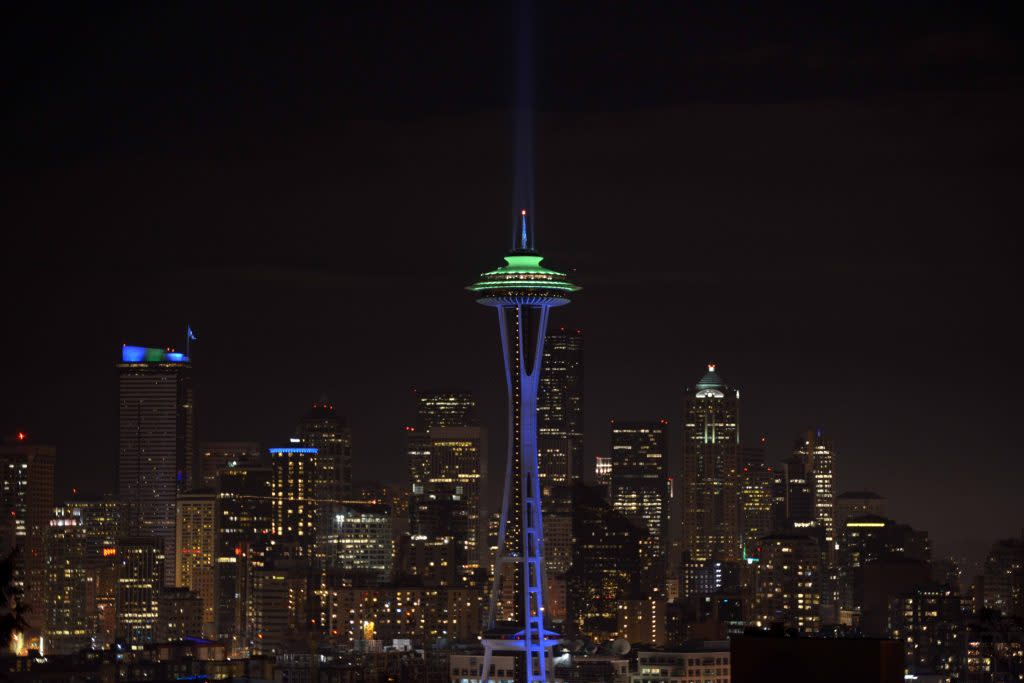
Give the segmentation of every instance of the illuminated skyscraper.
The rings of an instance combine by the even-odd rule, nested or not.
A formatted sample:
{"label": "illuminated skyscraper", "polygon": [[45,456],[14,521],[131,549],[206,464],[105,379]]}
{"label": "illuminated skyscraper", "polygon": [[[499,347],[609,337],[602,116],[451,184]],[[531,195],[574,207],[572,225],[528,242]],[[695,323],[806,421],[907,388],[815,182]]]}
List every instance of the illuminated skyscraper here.
{"label": "illuminated skyscraper", "polygon": [[343,417],[337,415],[334,405],[325,398],[314,404],[302,419],[296,429],[296,435],[301,445],[317,449],[313,472],[308,473],[308,480],[312,487],[307,495],[316,500],[329,501],[347,499],[351,496],[352,482],[352,434]]}
{"label": "illuminated skyscraper", "polygon": [[331,510],[330,525],[322,531],[322,541],[328,550],[326,554],[328,569],[340,570],[351,576],[358,577],[364,586],[363,582],[384,583],[390,579],[393,565],[392,521],[391,510],[389,505],[355,502],[334,505]]}
{"label": "illuminated skyscraper", "polygon": [[708,364],[708,371],[695,387],[687,392],[684,405],[683,440],[683,480],[682,495],[684,548],[692,561],[718,560],[735,561],[741,558],[739,515],[740,470],[738,454],[739,391],[727,387],[718,374],[714,364]]}
{"label": "illuminated skyscraper", "polygon": [[119,409],[120,439],[118,469],[119,495],[129,506],[128,533],[134,536],[155,536],[163,539],[166,562],[164,580],[167,585],[173,584],[175,567],[175,506],[177,494],[185,489],[188,470],[193,469],[193,396],[190,361],[186,355],[168,350],[125,345],[122,349],[122,361],[119,365]]}
{"label": "illuminated skyscraper", "polygon": [[773,469],[765,464],[765,449],[763,445],[740,447],[740,461],[743,469],[740,477],[741,535],[743,554],[750,557],[755,550],[759,538],[773,530],[773,497],[772,492],[773,478]]}
{"label": "illuminated skyscraper", "polygon": [[755,599],[755,622],[758,627],[767,628],[773,624],[780,624],[787,628],[794,628],[802,634],[808,635],[818,633],[821,621],[819,612],[821,601],[821,558],[818,543],[814,538],[797,533],[782,532],[771,534],[761,539],[759,554],[759,583]]}
{"label": "illuminated skyscraper", "polygon": [[294,446],[269,449],[272,462],[273,473],[271,484],[272,520],[272,552],[279,556],[308,557],[312,552],[316,537],[317,507],[313,494],[316,489],[314,479],[318,452],[316,448]]}
{"label": "illuminated skyscraper", "polygon": [[667,537],[668,494],[666,473],[667,439],[667,420],[650,422],[612,422],[610,440],[612,466],[611,470],[611,502],[614,510],[638,523],[648,533],[641,543],[641,551],[645,564],[649,566],[664,554]]}
{"label": "illuminated skyscraper", "polygon": [[126,514],[126,505],[112,496],[95,500],[77,500],[67,505],[77,511],[85,538],[85,550],[82,564],[86,572],[88,596],[84,604],[84,608],[90,619],[93,646],[101,649],[113,643],[116,635],[116,594],[118,570],[117,542],[124,534]]}
{"label": "illuminated skyscraper", "polygon": [[641,525],[613,509],[604,496],[604,489],[576,482],[572,490],[572,508],[574,545],[572,566],[568,574],[568,617],[577,632],[595,639],[607,639],[618,627],[619,601],[633,596],[634,591],[644,583],[641,556],[641,542],[650,535]]}
{"label": "illuminated skyscraper", "polygon": [[[483,671],[488,671],[492,649],[512,649],[524,651],[523,679],[528,683],[547,680],[550,648],[559,641],[544,628],[544,595],[546,580],[540,482],[538,468],[538,381],[541,376],[545,335],[550,308],[568,303],[568,295],[580,288],[569,282],[565,275],[541,265],[542,258],[534,249],[529,235],[526,213],[523,209],[519,234],[515,238],[513,250],[505,259],[506,265],[484,274],[469,289],[479,295],[478,302],[497,309],[507,383],[510,432],[495,577],[488,618],[491,636],[484,640],[486,651]],[[515,587],[514,616],[503,638],[496,629],[497,601],[506,564],[515,568],[512,573]]]}
{"label": "illuminated skyscraper", "polygon": [[[413,428],[406,429],[411,485],[410,514],[414,534],[427,535],[423,522],[440,515],[450,520],[442,525],[446,530],[434,526],[433,533],[452,533],[451,539],[461,545],[464,562],[482,563],[485,531],[481,511],[481,481],[485,478],[488,459],[486,428],[474,426],[433,426],[424,431]],[[432,537],[426,540],[439,540]]]}
{"label": "illuminated skyscraper", "polygon": [[[43,605],[46,601],[46,560],[44,542],[53,513],[54,502],[53,493],[56,451],[54,447],[34,444],[20,432],[15,438],[0,445],[0,551],[5,556],[15,547],[21,549],[15,567],[14,582],[24,590],[26,605]],[[30,634],[35,635],[44,627],[45,611],[27,614]]]}
{"label": "illuminated skyscraper", "polygon": [[834,559],[835,527],[835,498],[834,485],[835,455],[831,439],[822,435],[822,430],[808,431],[804,438],[797,440],[795,447],[795,456],[802,460],[809,478],[813,494],[813,503],[814,507],[813,518],[816,524],[824,530],[829,557]]}
{"label": "illuminated skyscraper", "polygon": [[776,468],[773,475],[773,526],[776,531],[789,530],[796,528],[805,528],[814,525],[814,487],[813,480],[806,467],[805,461],[798,457],[792,456],[783,461],[780,467]]}
{"label": "illuminated skyscraper", "polygon": [[216,603],[215,598],[215,530],[218,517],[217,494],[213,492],[193,492],[179,495],[177,502],[176,544],[177,549],[175,586],[188,588],[202,600],[203,634],[212,635],[215,628]]}
{"label": "illuminated skyscraper", "polygon": [[218,519],[215,539],[216,543],[215,579],[216,585],[216,638],[232,643],[235,652],[244,648],[244,635],[249,615],[252,572],[263,567],[272,538],[273,514],[271,485],[273,471],[270,467],[238,466],[221,470],[218,484]]}
{"label": "illuminated skyscraper", "polygon": [[71,654],[90,646],[93,629],[87,607],[88,587],[88,575],[85,564],[87,541],[80,510],[72,506],[55,508],[46,540],[47,574],[47,602],[42,606],[46,613],[45,645],[47,654]]}
{"label": "illuminated skyscraper", "polygon": [[583,351],[584,347],[582,330],[561,327],[548,332],[544,342],[542,370],[539,382],[537,405],[538,418],[539,470],[542,484],[567,485],[574,479],[582,481],[584,468],[583,407]]}
{"label": "illuminated skyscraper", "polygon": [[117,635],[135,649],[141,649],[142,645],[155,641],[156,625],[159,614],[161,586],[165,572],[164,568],[163,539],[154,536],[119,539],[116,551],[118,568],[116,597]]}

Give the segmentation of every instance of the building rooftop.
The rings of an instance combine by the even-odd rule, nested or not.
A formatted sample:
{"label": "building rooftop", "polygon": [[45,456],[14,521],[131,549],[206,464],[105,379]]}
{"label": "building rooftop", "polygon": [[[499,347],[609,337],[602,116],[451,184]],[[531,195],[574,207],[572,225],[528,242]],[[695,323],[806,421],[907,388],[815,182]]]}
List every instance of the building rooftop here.
{"label": "building rooftop", "polygon": [[696,385],[697,390],[716,389],[723,389],[727,387],[716,371],[716,365],[713,363],[708,363],[708,371]]}
{"label": "building rooftop", "polygon": [[189,357],[185,354],[176,352],[171,348],[161,348],[137,346],[124,344],[122,347],[122,363],[166,363],[181,364],[189,362]]}

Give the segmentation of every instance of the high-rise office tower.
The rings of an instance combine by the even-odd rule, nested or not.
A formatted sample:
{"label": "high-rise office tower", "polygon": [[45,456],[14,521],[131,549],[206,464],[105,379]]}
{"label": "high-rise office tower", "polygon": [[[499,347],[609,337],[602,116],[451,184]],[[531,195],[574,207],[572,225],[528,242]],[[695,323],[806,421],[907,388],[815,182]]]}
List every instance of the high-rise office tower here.
{"label": "high-rise office tower", "polygon": [[544,267],[531,239],[524,208],[512,252],[505,257],[506,265],[484,274],[469,289],[479,295],[478,302],[497,309],[507,384],[510,428],[498,552],[488,620],[489,632],[496,636],[497,597],[500,593],[504,566],[511,566],[515,590],[514,613],[510,628],[523,636],[515,640],[493,637],[484,638],[485,652],[483,671],[488,671],[491,651],[513,649],[524,652],[523,678],[528,683],[547,681],[551,647],[558,641],[549,637],[544,622],[544,594],[546,579],[540,481],[538,467],[538,386],[544,358],[545,336],[550,308],[569,303],[568,295],[580,288],[569,282],[565,274]]}
{"label": "high-rise office tower", "polygon": [[116,594],[118,570],[117,540],[125,535],[126,504],[112,496],[92,500],[77,500],[67,505],[77,510],[85,540],[85,551],[82,563],[86,573],[88,597],[84,603],[84,609],[90,620],[93,646],[101,649],[113,643],[116,635]]}
{"label": "high-rise office tower", "polygon": [[87,607],[88,589],[88,574],[86,568],[86,536],[80,510],[72,506],[55,507],[46,539],[46,551],[47,599],[44,605],[34,606],[46,610],[45,646],[47,654],[71,654],[90,646],[93,627]]}
{"label": "high-rise office tower", "polygon": [[216,605],[215,596],[215,564],[216,560],[215,537],[216,524],[218,520],[218,495],[214,492],[200,492],[196,491],[179,495],[177,500],[176,541],[177,555],[175,559],[176,569],[175,586],[188,588],[202,600],[202,614],[203,631],[204,635],[214,635]]}
{"label": "high-rise office tower", "polygon": [[745,557],[751,557],[757,545],[757,540],[772,531],[773,498],[772,494],[773,474],[772,468],[765,464],[765,450],[763,442],[756,446],[741,446],[739,458],[742,468],[740,479],[740,505],[742,550]]}
{"label": "high-rise office tower", "polygon": [[683,482],[682,493],[684,550],[692,561],[704,561],[712,558],[725,561],[738,561],[741,556],[739,501],[740,469],[738,454],[739,391],[727,387],[718,374],[714,364],[709,364],[707,373],[686,395],[684,403],[683,442]]}
{"label": "high-rise office tower", "polygon": [[347,502],[332,506],[329,526],[323,532],[322,540],[327,549],[327,569],[341,571],[360,580],[358,586],[366,583],[385,583],[390,579],[393,565],[392,521],[391,510],[388,505],[356,502]]}
{"label": "high-rise office tower", "polygon": [[[24,592],[24,603],[31,605],[43,605],[46,601],[46,559],[44,542],[54,507],[53,492],[56,451],[52,446],[36,445],[22,432],[0,445],[0,548],[3,557],[16,548],[20,551],[16,560],[14,581]],[[35,635],[45,626],[45,612],[41,611],[27,616],[30,634]]]}
{"label": "high-rise office tower", "polygon": [[814,485],[812,475],[808,471],[804,460],[795,456],[790,456],[774,471],[773,482],[773,525],[776,531],[798,528],[806,528],[815,524]]}
{"label": "high-rise office tower", "polygon": [[[53,511],[53,491],[55,452],[53,447],[33,444],[24,433],[20,433],[0,446],[0,552],[4,556],[16,549],[13,582],[24,592],[23,603],[39,607],[47,602],[46,550],[44,541]],[[46,611],[39,609],[27,615],[27,636],[38,636],[45,627]]]}
{"label": "high-rise office tower", "polygon": [[314,404],[302,419],[296,429],[296,435],[301,445],[317,449],[314,461],[314,471],[308,474],[312,489],[308,495],[316,500],[330,501],[347,499],[351,497],[352,481],[352,433],[344,418],[336,413],[334,404],[324,398]]}
{"label": "high-rise office tower", "polygon": [[963,597],[948,586],[932,584],[919,585],[889,601],[886,623],[886,635],[904,644],[905,662],[907,673],[905,680],[919,679],[929,674],[936,678],[951,680],[960,672],[966,650],[964,639],[965,612],[963,608]]}
{"label": "high-rise office tower", "polygon": [[159,616],[160,598],[165,570],[164,543],[162,538],[152,535],[140,537],[119,538],[116,552],[118,568],[116,595],[117,635],[135,649],[140,649],[143,645],[154,641],[156,634],[156,623]]}
{"label": "high-rise office tower", "polygon": [[197,460],[200,474],[196,478],[198,488],[213,490],[217,487],[219,473],[226,468],[260,464],[261,450],[259,444],[252,442],[204,442],[199,445],[197,452]]}
{"label": "high-rise office tower", "polygon": [[[452,540],[460,545],[466,562],[482,565],[483,559],[485,530],[481,507],[481,484],[487,473],[487,433],[485,428],[476,426],[432,426],[424,431],[412,428],[406,430],[411,485],[410,520],[414,533],[431,535],[426,532],[423,522],[439,514],[452,520]],[[439,527],[432,533],[441,533]],[[427,540],[439,540],[433,536]]]}
{"label": "high-rise office tower", "polygon": [[983,599],[985,608],[998,610],[1008,617],[1024,618],[1024,533],[1020,537],[1000,540],[994,543],[987,556],[984,565],[984,579]]}
{"label": "high-rise office tower", "polygon": [[572,495],[573,534],[576,540],[573,549],[573,562],[568,574],[568,615],[577,632],[591,637],[605,639],[618,628],[619,601],[630,597],[642,581],[641,541],[648,537],[648,531],[639,524],[615,510],[605,499],[603,489],[578,483],[573,484]]}
{"label": "high-rise office tower", "polygon": [[309,557],[314,547],[317,524],[317,501],[313,496],[316,489],[315,475],[318,451],[315,447],[290,446],[269,449],[273,471],[271,483],[272,520],[272,553],[279,556]]}
{"label": "high-rise office tower", "polygon": [[835,528],[834,487],[835,454],[831,438],[823,436],[822,430],[808,431],[805,436],[796,442],[794,455],[803,461],[812,484],[814,512],[813,517],[816,524],[824,530],[825,540],[829,550],[829,557],[834,557]]}
{"label": "high-rise office tower", "polygon": [[561,327],[549,331],[544,343],[542,369],[539,382],[537,405],[539,471],[542,484],[567,485],[574,479],[582,481],[584,469],[583,399],[583,330]]}
{"label": "high-rise office tower", "polygon": [[193,395],[190,359],[184,354],[168,350],[125,345],[122,349],[122,361],[119,365],[119,411],[120,439],[118,469],[119,495],[129,506],[128,533],[134,536],[152,535],[163,539],[165,556],[170,559],[164,568],[166,584],[173,585],[175,548],[175,506],[177,494],[186,488],[187,477],[198,475],[194,462],[193,425]]}
{"label": "high-rise office tower", "polygon": [[761,539],[759,557],[759,583],[755,598],[755,624],[762,628],[767,628],[773,624],[781,624],[786,628],[795,628],[802,634],[816,634],[820,626],[821,582],[821,557],[817,540],[813,537],[791,532],[777,532]]}
{"label": "high-rise office tower", "polygon": [[253,571],[250,604],[247,613],[247,634],[252,643],[252,653],[256,655],[273,655],[283,652],[288,635],[294,628],[295,599],[294,582],[286,571],[268,568],[261,568]]}
{"label": "high-rise office tower", "polygon": [[215,537],[216,549],[215,577],[216,589],[216,637],[232,644],[233,652],[245,651],[244,634],[247,625],[252,572],[264,566],[273,528],[272,481],[273,470],[269,467],[255,466],[225,468],[220,474],[217,490],[219,512]]}
{"label": "high-rise office tower", "polygon": [[[861,614],[862,633],[873,610],[875,623],[871,634],[880,634],[879,623],[884,624],[884,608],[887,597],[895,597],[903,588],[893,589],[886,597],[885,593],[891,586],[880,591],[870,585],[872,576],[865,578],[865,571],[871,567],[878,573],[904,574],[905,570],[921,574],[924,581],[930,579],[928,564],[931,559],[930,541],[927,533],[884,517],[869,515],[849,517],[838,531],[839,549],[837,553],[839,601],[844,610]],[[894,565],[900,567],[894,572],[888,572]]]}
{"label": "high-rise office tower", "polygon": [[653,422],[612,422],[610,430],[610,449],[612,462],[611,481],[611,501],[613,509],[640,524],[648,532],[640,545],[645,565],[649,566],[665,553],[667,537],[668,495],[666,472],[667,442],[667,419]]}
{"label": "high-rise office tower", "polygon": [[451,391],[416,391],[417,409],[417,430],[424,431],[436,427],[463,427],[476,425],[476,403],[471,393]]}

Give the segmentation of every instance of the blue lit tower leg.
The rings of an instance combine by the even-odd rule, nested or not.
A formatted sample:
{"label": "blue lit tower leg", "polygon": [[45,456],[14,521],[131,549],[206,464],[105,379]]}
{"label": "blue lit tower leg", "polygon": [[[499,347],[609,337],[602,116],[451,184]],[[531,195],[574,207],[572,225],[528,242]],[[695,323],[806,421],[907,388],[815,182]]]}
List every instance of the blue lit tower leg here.
{"label": "blue lit tower leg", "polygon": [[[485,652],[480,681],[488,681],[493,651],[523,651],[522,679],[527,683],[545,683],[550,662],[550,649],[559,643],[558,635],[544,628],[545,563],[537,446],[537,396],[546,327],[550,308],[568,303],[567,293],[580,289],[567,281],[565,274],[540,266],[541,257],[528,247],[524,211],[522,247],[506,257],[507,266],[484,274],[480,282],[468,288],[481,294],[480,303],[495,307],[498,313],[509,400],[509,441],[495,571],[485,635],[482,640]],[[504,567],[514,566],[514,588],[513,617],[510,622],[497,622],[497,601]]]}

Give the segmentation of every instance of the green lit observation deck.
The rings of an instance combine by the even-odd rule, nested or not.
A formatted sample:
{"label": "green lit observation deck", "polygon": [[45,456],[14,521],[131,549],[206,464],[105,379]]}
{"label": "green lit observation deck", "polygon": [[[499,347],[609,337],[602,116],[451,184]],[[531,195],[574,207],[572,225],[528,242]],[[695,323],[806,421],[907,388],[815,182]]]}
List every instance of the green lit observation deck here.
{"label": "green lit observation deck", "polygon": [[569,282],[565,274],[540,265],[543,257],[533,252],[514,252],[505,257],[506,265],[482,274],[480,280],[466,289],[480,294],[479,303],[494,306],[514,304],[531,304],[551,306],[559,306],[569,302],[568,293],[579,291],[580,287]]}

